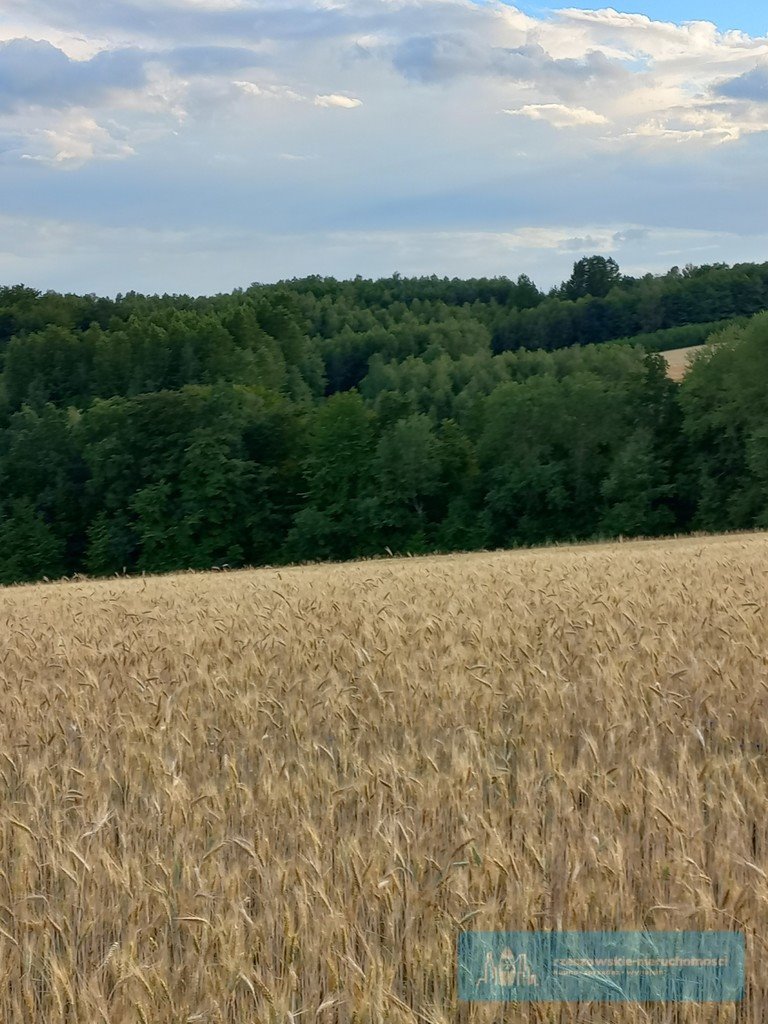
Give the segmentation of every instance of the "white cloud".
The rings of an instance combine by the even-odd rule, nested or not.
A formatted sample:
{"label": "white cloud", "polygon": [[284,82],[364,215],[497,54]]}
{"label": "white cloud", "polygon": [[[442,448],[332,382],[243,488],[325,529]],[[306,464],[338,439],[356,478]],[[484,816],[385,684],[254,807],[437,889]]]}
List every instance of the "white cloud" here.
{"label": "white cloud", "polygon": [[361,100],[338,94],[317,95],[312,98],[286,85],[260,84],[248,81],[236,81],[231,83],[246,95],[263,98],[279,100],[288,100],[293,102],[310,103],[317,107],[331,108],[354,109],[363,105]]}
{"label": "white cloud", "polygon": [[315,105],[321,107],[333,107],[347,109],[354,109],[362,106],[362,101],[358,99],[336,94],[328,95],[317,95],[314,100]]}
{"label": "white cloud", "polygon": [[66,170],[74,170],[93,160],[120,160],[135,155],[135,150],[115,133],[115,127],[109,128],[98,123],[84,111],[73,111],[61,117],[55,127],[31,129],[27,140],[31,150],[22,154],[22,158]]}
{"label": "white cloud", "polygon": [[100,53],[109,49],[108,39],[96,37],[85,37],[76,32],[62,32],[48,27],[40,26],[36,28],[31,25],[20,22],[13,23],[6,21],[0,27],[0,43],[13,41],[27,38],[42,39],[56,47],[73,60],[88,60]]}
{"label": "white cloud", "polygon": [[626,133],[628,138],[641,138],[679,143],[684,142],[708,143],[717,145],[735,142],[751,134],[768,132],[768,110],[761,110],[759,105],[735,102],[715,103],[708,101],[699,105],[682,106],[678,108],[671,107],[662,115],[643,121]]}
{"label": "white cloud", "polygon": [[604,125],[608,123],[607,117],[587,108],[581,107],[569,107],[563,104],[554,103],[546,104],[528,104],[518,109],[506,109],[504,113],[514,116],[522,116],[534,120],[543,120],[558,128]]}
{"label": "white cloud", "polygon": [[286,99],[292,101],[304,102],[307,98],[286,85],[261,85],[247,81],[237,81],[232,84],[246,94],[251,96],[262,97],[269,99]]}
{"label": "white cloud", "polygon": [[[0,40],[43,40],[61,52],[26,61],[24,46],[0,47],[0,192],[30,216],[66,208],[92,225],[101,256],[81,246],[80,273],[105,281],[111,264],[116,289],[147,284],[122,280],[134,242],[115,245],[119,232],[162,227],[157,251],[174,252],[175,287],[215,272],[201,252],[237,252],[237,260],[217,259],[216,288],[239,281],[239,264],[263,279],[303,272],[368,273],[391,270],[456,273],[537,271],[544,282],[579,251],[607,251],[659,270],[659,256],[689,245],[715,257],[757,252],[755,238],[768,235],[763,183],[768,129],[768,40],[696,22],[684,26],[611,10],[571,10],[536,19],[499,0],[204,0],[0,0],[4,16]],[[166,273],[160,258],[142,265],[148,275]],[[35,266],[51,266],[41,256],[52,235],[42,235]]]}
{"label": "white cloud", "polygon": [[[567,8],[544,20],[525,15],[499,0],[480,5],[463,0],[302,0],[289,10],[257,0],[117,0],[112,15],[82,8],[77,19],[49,0],[7,0],[16,13],[8,23],[21,34],[27,15],[30,32],[81,60],[115,50],[145,53],[150,82],[111,100],[95,97],[90,113],[98,121],[116,109],[142,110],[166,124],[169,115],[181,122],[236,102],[235,95],[308,103],[321,108],[360,109],[359,88],[377,76],[387,106],[409,111],[419,106],[419,84],[465,82],[463,104],[485,105],[488,92],[507,91],[502,108],[520,118],[546,121],[558,128],[603,126],[605,137],[652,140],[658,146],[686,139],[717,145],[765,130],[747,98],[732,104],[728,118],[710,113],[714,91],[725,81],[747,74],[768,56],[768,41],[737,32],[721,33],[708,21],[678,25],[609,9],[589,11]],[[235,81],[233,90],[209,55],[216,46],[223,62],[224,46],[248,46],[269,71],[266,78]],[[163,62],[169,36],[187,48],[183,65]],[[689,125],[670,124],[684,109],[690,112]],[[328,90],[329,68],[337,88]]]}

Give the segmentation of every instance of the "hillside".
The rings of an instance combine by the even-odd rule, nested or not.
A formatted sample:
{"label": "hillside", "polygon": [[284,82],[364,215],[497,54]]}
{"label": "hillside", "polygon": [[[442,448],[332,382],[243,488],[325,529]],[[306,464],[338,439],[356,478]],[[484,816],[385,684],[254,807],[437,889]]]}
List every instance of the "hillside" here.
{"label": "hillside", "polygon": [[[768,430],[763,392],[768,381],[768,313],[752,313],[768,306],[768,266],[685,268],[658,277],[628,278],[606,259],[595,257],[577,262],[571,279],[545,296],[528,279],[339,281],[313,278],[206,298],[62,296],[20,288],[0,289],[0,584],[85,573],[94,576],[359,558],[384,554],[427,553],[676,533],[759,528],[768,525],[768,484],[762,452]],[[668,381],[661,351],[701,342],[715,334],[728,341],[680,385]]]}
{"label": "hillside", "polygon": [[[757,963],[768,923],[765,638],[768,627],[768,534],[242,572],[35,586],[2,591],[0,830],[1,1020],[68,1024],[201,1021],[282,1022],[290,1019],[365,1024],[486,1020],[455,1002],[455,945],[462,929],[734,929],[746,932],[749,964]],[[601,1021],[669,1021],[669,1007],[600,1007]],[[754,969],[740,1020],[757,1020],[768,996],[765,973]],[[687,1024],[715,1020],[710,1006],[688,1006]],[[542,1007],[535,1020],[565,1020]]]}

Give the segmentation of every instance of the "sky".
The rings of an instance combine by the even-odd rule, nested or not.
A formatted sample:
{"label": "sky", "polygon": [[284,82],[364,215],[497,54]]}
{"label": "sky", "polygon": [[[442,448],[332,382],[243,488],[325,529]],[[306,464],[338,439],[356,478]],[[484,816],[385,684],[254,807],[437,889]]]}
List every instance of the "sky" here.
{"label": "sky", "polygon": [[463,277],[528,274],[543,288],[567,278],[575,260],[592,252],[614,257],[626,273],[662,272],[674,265],[768,260],[768,209],[764,174],[768,155],[768,7],[740,0],[724,5],[707,0],[637,0],[621,10],[470,0],[0,0],[0,283],[111,295],[130,291],[208,294],[312,273],[342,277],[433,274]]}
{"label": "sky", "polygon": [[[622,11],[645,15],[654,20],[672,22],[679,24],[694,21],[708,21],[714,23],[722,30],[740,30],[755,36],[765,35],[768,31],[768,7],[758,0],[685,0],[636,0],[628,5],[612,5]],[[523,3],[517,6],[528,13],[536,15],[546,14],[554,9],[551,4]],[[587,1],[568,4],[571,8],[595,10],[596,5]]]}

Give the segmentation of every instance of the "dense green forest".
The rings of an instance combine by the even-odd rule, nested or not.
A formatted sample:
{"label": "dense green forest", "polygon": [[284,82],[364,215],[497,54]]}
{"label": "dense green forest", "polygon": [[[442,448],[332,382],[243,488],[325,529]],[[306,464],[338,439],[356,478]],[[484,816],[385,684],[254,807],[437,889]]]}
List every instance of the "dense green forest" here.
{"label": "dense green forest", "polygon": [[[69,575],[271,564],[293,561],[508,546],[591,538],[768,526],[768,264],[674,268],[664,276],[626,277],[611,259],[590,256],[576,263],[570,279],[545,295],[527,277],[462,280],[431,278],[339,281],[315,276],[208,297],[120,295],[113,299],[39,292],[23,286],[0,288],[0,583]],[[714,333],[721,344],[700,358],[682,385],[668,381],[660,350],[702,342]]]}

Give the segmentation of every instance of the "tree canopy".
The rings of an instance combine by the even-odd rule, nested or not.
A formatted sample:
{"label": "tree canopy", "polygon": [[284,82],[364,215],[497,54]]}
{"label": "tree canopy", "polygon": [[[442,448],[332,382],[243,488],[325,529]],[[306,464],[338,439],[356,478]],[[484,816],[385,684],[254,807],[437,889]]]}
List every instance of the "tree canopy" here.
{"label": "tree canopy", "polygon": [[[0,289],[0,583],[77,573],[103,574],[351,558],[393,552],[425,552],[703,529],[768,527],[768,415],[763,397],[768,365],[768,264],[674,268],[664,275],[627,278],[611,258],[592,256],[576,261],[570,279],[546,295],[527,277],[462,280],[432,277],[342,281],[315,276],[208,297],[120,295],[113,299],[42,292],[19,285]],[[660,350],[700,342],[714,333],[720,343],[700,357],[681,385],[668,381]]]}

